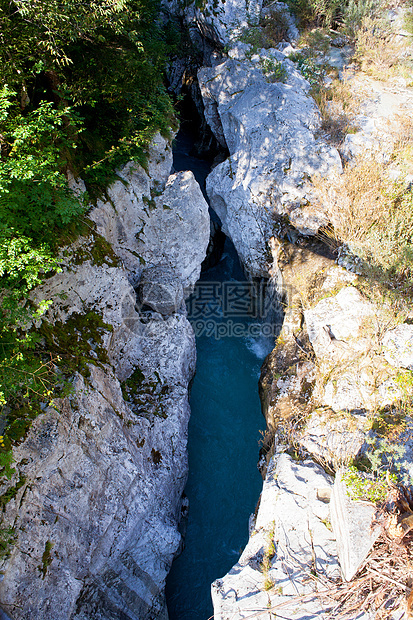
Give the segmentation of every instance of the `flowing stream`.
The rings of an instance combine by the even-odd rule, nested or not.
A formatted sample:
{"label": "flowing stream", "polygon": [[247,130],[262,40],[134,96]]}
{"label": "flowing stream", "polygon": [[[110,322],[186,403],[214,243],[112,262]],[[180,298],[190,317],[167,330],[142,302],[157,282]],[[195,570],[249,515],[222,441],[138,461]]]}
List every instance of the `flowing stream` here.
{"label": "flowing stream", "polygon": [[[250,286],[246,281],[232,242],[227,238],[222,256],[218,264],[203,273],[188,304],[189,316],[197,336],[197,369],[191,392],[191,417],[189,425],[189,477],[185,493],[190,500],[184,551],[175,561],[167,581],[167,601],[170,620],[206,620],[213,615],[210,588],[212,581],[223,576],[236,562],[248,539],[248,516],[254,512],[262,486],[262,480],[257,468],[260,432],[266,426],[261,412],[257,386],[261,365],[265,356],[272,348],[272,339],[258,335],[259,323],[245,311]],[[191,136],[180,130],[175,146],[174,166],[176,170],[191,169],[202,187],[210,168],[209,163],[190,156]]]}

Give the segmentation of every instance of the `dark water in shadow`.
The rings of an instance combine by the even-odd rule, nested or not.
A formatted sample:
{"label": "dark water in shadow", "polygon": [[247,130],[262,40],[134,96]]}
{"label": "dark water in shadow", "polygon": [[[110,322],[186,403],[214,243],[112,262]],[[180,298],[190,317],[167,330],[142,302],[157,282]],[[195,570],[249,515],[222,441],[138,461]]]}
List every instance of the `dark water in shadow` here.
{"label": "dark water in shadow", "polygon": [[[260,432],[265,426],[261,412],[257,385],[262,361],[271,348],[272,340],[259,336],[248,335],[251,324],[257,326],[256,321],[249,316],[228,316],[228,290],[223,290],[234,282],[246,282],[233,245],[227,240],[222,258],[218,265],[204,273],[189,303],[191,321],[197,334],[197,369],[191,393],[191,417],[189,425],[189,477],[186,489],[189,505],[185,550],[174,563],[167,581],[167,597],[170,620],[206,620],[214,614],[209,591],[212,581],[223,576],[237,560],[248,539],[248,518],[255,508],[262,486],[262,480],[256,466],[258,459]],[[190,142],[180,143],[178,134],[177,157],[174,164],[176,170],[190,168],[201,182],[208,172],[204,162],[184,156]],[[238,335],[224,335],[230,322],[239,326]],[[194,170],[199,161],[201,170]],[[217,338],[218,328],[222,337]]]}

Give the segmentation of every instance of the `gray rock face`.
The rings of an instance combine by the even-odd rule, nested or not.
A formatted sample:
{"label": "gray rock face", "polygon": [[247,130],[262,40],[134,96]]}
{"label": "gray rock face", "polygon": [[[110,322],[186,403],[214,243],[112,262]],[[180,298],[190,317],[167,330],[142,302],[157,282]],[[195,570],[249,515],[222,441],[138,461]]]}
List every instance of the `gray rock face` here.
{"label": "gray rock face", "polygon": [[[243,43],[232,41],[228,60],[198,72],[207,119],[218,141],[229,149],[230,157],[214,169],[206,182],[211,204],[221,218],[225,232],[232,238],[245,267],[253,276],[271,274],[282,286],[286,306],[283,330],[272,353],[267,357],[261,378],[261,395],[269,429],[268,447],[274,432],[276,439],[305,452],[336,470],[360,452],[374,417],[379,410],[408,395],[399,368],[413,369],[413,331],[408,324],[389,330],[389,322],[394,324],[393,310],[380,300],[373,304],[350,284],[360,272],[361,262],[342,249],[340,262],[351,274],[340,271],[319,257],[327,257],[326,247],[316,259],[315,242],[301,238],[284,227],[286,221],[304,236],[315,236],[328,221],[334,226],[334,209],[327,212],[330,196],[318,194],[316,176],[329,177],[331,192],[337,195],[335,206],[339,213],[342,199],[340,177],[342,170],[338,152],[315,138],[321,119],[313,101],[308,98],[308,85],[284,56],[294,50],[284,41],[274,50],[253,50]],[[225,577],[213,583],[214,617],[222,620],[278,616],[289,619],[330,618],[334,614],[326,599],[310,597],[309,565],[318,561],[321,546],[321,570],[317,565],[316,572],[333,575],[339,560],[343,577],[350,580],[369,551],[376,535],[370,531],[373,507],[349,502],[338,474],[333,494],[334,528],[329,543],[311,521],[315,513],[324,526],[330,515],[318,511],[312,496],[329,498],[329,479],[321,470],[321,488],[312,481],[318,467],[308,460],[293,463],[285,454],[270,458],[257,521],[241,559]],[[388,162],[395,142],[385,126],[411,104],[405,83],[396,96],[386,86],[361,74],[349,80],[350,88],[360,92],[368,84],[372,93],[357,119],[361,130],[346,138],[341,152],[347,160],[360,154]],[[408,417],[406,431],[397,438],[396,455],[407,449],[403,469],[408,472],[412,453],[407,439],[412,425]],[[349,49],[329,53],[330,64],[342,70]],[[370,611],[354,611],[354,618],[370,618]],[[308,540],[313,544],[314,555],[310,558]],[[394,179],[402,173],[394,170]]]}
{"label": "gray rock face", "polygon": [[343,287],[337,295],[321,300],[315,307],[304,312],[309,338],[318,358],[329,356],[340,360],[348,354],[353,355],[356,350],[362,351],[366,344],[365,338],[369,320],[374,320],[375,310],[371,303],[366,301],[355,287]]}
{"label": "gray rock face", "polygon": [[367,556],[371,548],[381,532],[381,527],[371,528],[376,509],[375,505],[352,500],[348,497],[345,484],[342,479],[342,471],[336,473],[331,499],[331,521],[336,539],[341,571],[345,580],[350,581],[354,576]]}
{"label": "gray rock face", "polygon": [[392,366],[405,368],[413,370],[413,325],[407,324],[402,324],[391,330],[386,333],[383,338],[383,345],[384,355],[386,359]]}
{"label": "gray rock face", "polygon": [[243,29],[258,23],[262,5],[262,0],[224,0],[218,4],[212,0],[207,0],[201,11],[197,6],[195,2],[185,10],[185,14],[186,20],[189,26],[191,39],[195,42],[200,41],[200,34],[210,40],[224,45],[235,39],[241,33]]}
{"label": "gray rock face", "polygon": [[[195,339],[183,305],[183,287],[194,284],[209,240],[208,208],[191,173],[180,173],[169,178],[170,154],[164,142],[155,142],[155,160],[150,161],[148,173],[131,163],[121,172],[130,185],[119,182],[109,189],[111,200],[92,211],[99,231],[113,244],[114,254],[92,260],[94,237],[79,239],[62,254],[62,270],[33,292],[33,300],[54,299],[46,317],[55,325],[55,336],[77,317],[92,312],[103,320],[99,346],[106,352],[102,359],[89,334],[80,339],[90,345],[88,370],[74,375],[72,392],[35,420],[26,439],[14,451],[17,473],[0,490],[0,494],[16,486],[15,496],[5,504],[3,527],[14,525],[18,538],[9,558],[1,562],[0,601],[13,620],[135,620],[168,618],[164,598],[165,578],[182,539],[177,529],[181,507],[181,498],[187,475],[188,386],[195,369]],[[142,301],[154,308],[152,312],[139,313],[135,292],[130,283],[142,275],[143,263],[135,254],[138,249],[147,265],[141,283]],[[142,197],[153,187],[162,192],[146,210]],[[136,226],[141,226],[144,240],[135,238]],[[128,267],[129,271],[116,259],[116,253]]]}
{"label": "gray rock face", "polygon": [[295,619],[328,618],[328,613],[323,613],[320,603],[315,596],[310,576],[313,571],[330,578],[338,577],[335,541],[329,527],[329,506],[318,498],[317,490],[331,487],[332,481],[319,466],[309,460],[299,464],[285,454],[278,454],[271,459],[264,484],[258,514],[249,541],[238,562],[226,576],[212,583],[212,596],[214,604],[214,617],[218,620],[238,620],[251,617],[259,610],[278,615],[278,609],[283,618]]}
{"label": "gray rock face", "polygon": [[[341,170],[341,162],[337,150],[316,139],[314,134],[320,126],[320,115],[313,100],[308,94],[309,84],[282,52],[273,50],[262,50],[250,60],[231,58],[214,67],[201,69],[198,74],[207,120],[218,141],[228,146],[230,157],[212,171],[207,180],[207,191],[211,204],[222,220],[224,231],[231,237],[246,268],[252,275],[265,275],[268,270],[268,241],[276,231],[276,216],[287,216],[295,227],[304,234],[316,234],[320,227],[327,224],[327,219],[319,205],[310,179],[313,174],[327,175],[334,170]],[[265,63],[275,64],[285,76],[285,82],[268,83],[264,71]],[[246,52],[237,45],[237,54]]]}
{"label": "gray rock face", "polygon": [[365,299],[355,287],[343,287],[337,295],[323,299],[314,307],[304,312],[308,335],[319,363],[320,375],[318,383],[318,394],[320,402],[336,411],[371,410],[391,404],[403,395],[394,378],[395,374],[386,362],[385,356],[381,354],[378,338],[378,327],[382,321],[379,308]]}
{"label": "gray rock face", "polygon": [[[19,535],[18,544],[3,567],[4,579],[0,585],[1,602],[15,619],[60,620],[123,617],[127,618],[162,617],[164,613],[163,585],[170,563],[181,541],[175,525],[180,511],[180,496],[186,476],[186,431],[189,409],[185,387],[187,376],[177,374],[175,386],[169,385],[168,400],[158,405],[164,407],[163,415],[137,415],[124,400],[119,382],[110,369],[91,366],[88,381],[79,375],[75,379],[73,397],[58,404],[58,411],[50,410],[36,420],[27,440],[15,452],[20,475],[26,476],[26,481],[14,500],[7,504],[5,519],[16,524]],[[191,373],[194,365],[192,333],[188,325],[180,325],[181,356],[176,368]],[[176,324],[164,327],[164,335],[176,329]],[[51,551],[45,558],[48,545]]]}
{"label": "gray rock face", "polygon": [[161,266],[145,269],[139,283],[138,292],[139,302],[144,306],[148,306],[153,310],[163,315],[170,315],[177,312],[183,308],[184,300],[184,296],[182,284],[178,276],[171,270]]}
{"label": "gray rock face", "polygon": [[97,230],[112,246],[114,251],[122,260],[133,283],[138,281],[144,267],[163,265],[173,269],[180,278],[184,287],[191,289],[199,277],[201,264],[209,242],[210,229],[208,207],[200,188],[191,171],[182,172],[169,176],[172,164],[172,154],[169,144],[159,136],[155,140],[150,152],[151,162],[148,172],[131,161],[118,173],[121,179],[108,188],[107,193],[109,198],[107,202],[98,201],[97,207],[90,212],[90,218],[97,224]]}
{"label": "gray rock face", "polygon": [[331,410],[322,411],[313,412],[299,437],[299,445],[303,446],[309,453],[323,462],[330,464],[335,468],[350,463],[359,453],[365,442],[365,435],[369,428],[369,422],[364,415],[337,414]]}

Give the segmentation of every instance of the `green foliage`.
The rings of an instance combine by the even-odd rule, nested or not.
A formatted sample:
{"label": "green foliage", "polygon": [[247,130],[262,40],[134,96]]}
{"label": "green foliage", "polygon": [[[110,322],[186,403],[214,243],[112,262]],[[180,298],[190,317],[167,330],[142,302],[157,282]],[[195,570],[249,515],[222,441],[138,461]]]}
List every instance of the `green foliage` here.
{"label": "green foliage", "polygon": [[43,348],[54,356],[55,362],[63,375],[70,378],[75,372],[79,372],[85,376],[89,376],[89,364],[100,365],[109,363],[106,349],[103,344],[103,338],[106,332],[112,332],[112,326],[105,323],[100,315],[91,311],[85,314],[73,313],[65,323],[57,322],[52,325],[45,320],[39,330],[40,336],[44,339]]}
{"label": "green foliage", "polygon": [[20,488],[22,488],[26,481],[25,477],[20,475],[15,485],[8,488],[7,491],[0,496],[0,506],[4,511],[4,508],[8,502],[15,498]]}
{"label": "green foliage", "polygon": [[167,417],[164,404],[164,399],[168,397],[169,391],[169,387],[163,383],[157,371],[151,376],[146,377],[139,368],[135,368],[131,376],[122,383],[121,387],[123,396],[133,411],[138,415],[150,417],[154,415],[163,418]]}
{"label": "green foliage", "polygon": [[331,28],[336,27],[342,23],[343,13],[347,3],[340,0],[289,0],[288,4],[299,20],[301,26],[321,26]]}
{"label": "green foliage", "polygon": [[344,12],[343,27],[343,31],[352,38],[356,37],[358,31],[362,26],[364,20],[368,17],[372,19],[376,18],[382,10],[379,0],[349,0],[346,8]]}
{"label": "green foliage", "polygon": [[412,8],[408,8],[410,9],[406,12],[404,19],[404,29],[412,35],[413,35],[413,12]]}
{"label": "green foliage", "polygon": [[314,60],[303,53],[296,52],[289,56],[290,60],[297,63],[299,69],[302,74],[308,81],[313,88],[319,87],[323,80],[325,76],[325,71],[323,67],[315,63]]}
{"label": "green foliage", "polygon": [[[14,461],[12,450],[6,450],[0,452],[0,472],[5,475],[8,480],[10,480],[15,472],[15,469],[11,466]],[[2,436],[2,442],[1,444],[2,450],[5,446]]]}
{"label": "green foliage", "polygon": [[[76,371],[89,376],[89,364],[100,365],[108,362],[107,353],[103,345],[103,335],[112,329],[97,313],[90,312],[85,315],[73,314],[65,324],[57,323],[53,325],[45,321],[38,331],[21,332],[17,324],[6,326],[1,334],[0,349],[0,409],[5,425],[0,441],[0,473],[8,478],[14,473],[12,448],[25,438],[34,418],[40,414],[47,406],[54,406],[54,399],[70,392],[71,388],[70,380]],[[39,319],[41,311],[47,306],[46,302],[36,311],[28,311],[20,316],[26,319]]]}
{"label": "green foliage", "polygon": [[409,370],[402,370],[396,375],[395,379],[396,383],[401,387],[405,396],[408,397],[412,395],[413,391],[413,371]]}
{"label": "green foliage", "polygon": [[271,83],[280,82],[285,82],[287,78],[287,71],[282,63],[268,58],[265,58],[260,60],[261,67],[267,81]]}
{"label": "green foliage", "polygon": [[55,544],[48,540],[45,544],[45,548],[43,553],[42,556],[42,562],[40,567],[39,565],[39,569],[43,576],[42,578],[44,579],[47,573],[48,568],[52,561],[51,551],[54,545]]}
{"label": "green foliage", "polygon": [[360,471],[354,466],[350,466],[345,472],[342,477],[347,489],[347,493],[351,499],[369,501],[376,504],[384,502],[389,491],[390,483],[396,483],[397,479],[395,475],[382,472],[375,474],[369,474]]}
{"label": "green foliage", "polygon": [[6,528],[0,528],[0,560],[7,558],[10,554],[10,547],[15,543],[16,539],[16,533],[13,527],[8,527]]}
{"label": "green foliage", "polygon": [[[27,259],[31,251],[29,237],[38,242],[50,237],[51,233],[64,226],[83,211],[82,205],[69,189],[63,171],[63,157],[66,150],[74,145],[73,141],[80,121],[75,113],[67,107],[57,111],[50,102],[41,102],[39,106],[26,114],[16,111],[16,93],[4,85],[0,92],[1,142],[3,158],[0,168],[0,211],[1,221],[0,238],[2,242],[11,234],[16,245],[21,237]],[[39,248],[40,253],[44,255],[48,252],[44,246]]]}
{"label": "green foliage", "polygon": [[399,461],[405,457],[406,449],[404,443],[399,440],[395,442],[395,438],[391,434],[388,436],[375,436],[366,439],[369,446],[364,456],[364,465],[377,476],[384,471],[388,471],[399,472],[400,468]]}
{"label": "green foliage", "polygon": [[275,585],[274,579],[270,576],[269,572],[271,568],[272,561],[276,553],[276,548],[274,543],[275,531],[275,522],[273,521],[269,529],[266,534],[266,538],[263,557],[260,568],[264,578],[263,581],[263,588],[267,591],[273,589]]}
{"label": "green foliage", "polygon": [[247,44],[251,45],[252,48],[250,54],[252,55],[256,53],[258,49],[270,47],[269,43],[264,35],[260,26],[250,26],[243,31],[240,36],[240,41]]}
{"label": "green foliage", "polygon": [[[23,289],[29,290],[41,282],[43,274],[48,271],[58,269],[58,262],[56,258],[52,256],[51,252],[46,244],[41,244],[37,247],[34,247],[33,240],[27,237],[18,235],[14,228],[10,228],[0,227],[0,278],[3,279],[3,286],[8,288],[17,286],[20,291]],[[9,303],[13,300],[13,295],[10,297],[5,297],[3,301],[3,308],[7,308],[10,313],[13,310]],[[0,315],[0,327],[3,322]]]}
{"label": "green foliage", "polygon": [[11,471],[10,465],[12,461],[9,453],[15,443],[24,438],[33,420],[41,411],[43,407],[53,402],[57,387],[57,376],[53,358],[50,354],[43,357],[38,351],[39,336],[35,333],[21,333],[17,326],[4,329],[0,335],[1,339],[0,344],[0,409],[5,426],[0,447],[0,466],[4,468],[4,472],[8,478]]}
{"label": "green foliage", "polygon": [[[115,169],[133,158],[144,164],[148,145],[157,130],[166,136],[173,121],[173,106],[163,84],[163,70],[167,55],[178,42],[173,27],[163,25],[158,0],[54,0],[0,0],[0,363],[0,410],[4,427],[0,443],[0,469],[8,478],[14,473],[12,447],[24,438],[34,417],[66,390],[69,377],[78,370],[87,374],[89,363],[101,364],[107,362],[102,344],[103,333],[109,329],[97,315],[90,313],[84,317],[73,316],[66,326],[44,324],[39,331],[34,328],[51,301],[44,300],[37,306],[27,301],[28,292],[41,282],[48,273],[59,270],[57,255],[60,243],[70,241],[82,223],[87,201],[101,193],[116,176]],[[95,235],[90,254],[96,263],[115,261],[104,240]],[[78,197],[67,186],[68,171],[85,179],[90,194]]]}
{"label": "green foliage", "polygon": [[314,27],[333,28],[338,29],[352,39],[356,38],[358,31],[363,27],[363,23],[366,18],[376,21],[383,12],[383,6],[379,0],[346,0],[342,2],[339,0],[289,0],[288,4],[299,20],[301,27]]}
{"label": "green foliage", "polygon": [[363,485],[372,486],[372,493],[382,493],[386,492],[385,482],[390,480],[394,482],[401,481],[406,484],[410,484],[409,476],[403,471],[402,463],[406,456],[406,444],[411,434],[408,424],[411,414],[411,377],[407,377],[404,373],[400,373],[400,384],[406,391],[406,397],[381,411],[376,414],[372,424],[372,434],[366,437],[367,448],[356,464],[358,468],[358,475]]}
{"label": "green foliage", "polygon": [[367,258],[390,274],[397,274],[409,270],[413,270],[413,189],[404,187],[401,183],[396,183],[382,190],[387,209],[382,212],[368,232],[368,254]]}

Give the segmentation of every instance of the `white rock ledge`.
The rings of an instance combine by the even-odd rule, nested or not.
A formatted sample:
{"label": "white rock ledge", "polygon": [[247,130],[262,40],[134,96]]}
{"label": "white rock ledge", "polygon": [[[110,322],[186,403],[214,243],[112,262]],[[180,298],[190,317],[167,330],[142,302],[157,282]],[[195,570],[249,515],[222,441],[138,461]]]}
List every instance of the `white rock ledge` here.
{"label": "white rock ledge", "polygon": [[[221,579],[216,580],[212,585],[212,594],[215,620],[238,620],[255,617],[254,615],[274,608],[273,613],[292,620],[317,618],[326,620],[330,617],[315,595],[316,585],[311,575],[315,573],[333,578],[339,575],[335,540],[329,527],[329,506],[318,498],[317,490],[332,486],[332,480],[318,465],[311,461],[297,462],[283,452],[271,458],[263,488],[259,509],[254,529],[238,563]],[[269,557],[270,568],[265,572],[265,556]],[[274,555],[270,558],[272,542]],[[274,617],[269,613],[265,618]]]}

